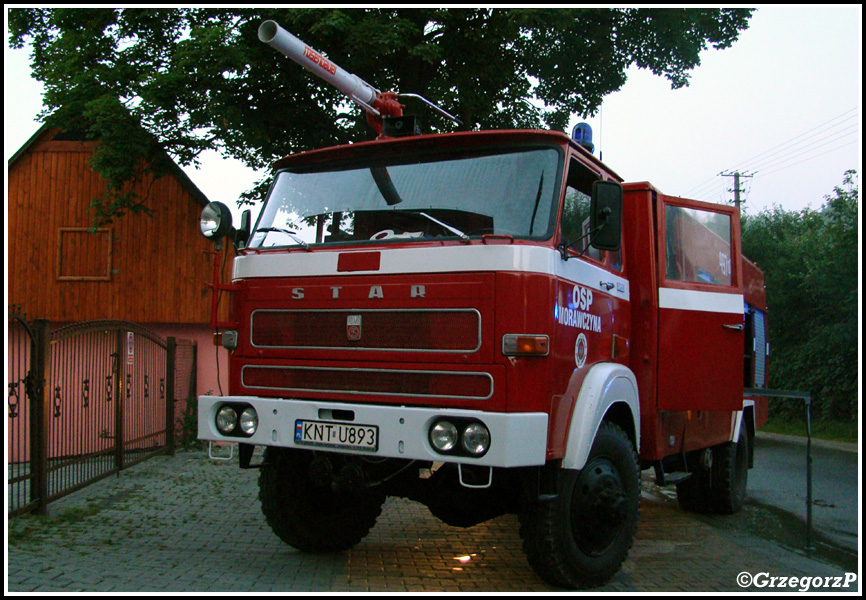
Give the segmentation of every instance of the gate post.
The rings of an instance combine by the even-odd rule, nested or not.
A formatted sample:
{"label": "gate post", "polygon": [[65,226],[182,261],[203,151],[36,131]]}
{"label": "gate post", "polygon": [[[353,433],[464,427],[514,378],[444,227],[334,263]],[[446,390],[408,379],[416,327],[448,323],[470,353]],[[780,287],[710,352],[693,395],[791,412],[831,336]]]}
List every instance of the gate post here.
{"label": "gate post", "polygon": [[171,456],[175,456],[175,377],[176,355],[176,337],[168,337],[166,347],[166,443],[168,447],[168,452]]}
{"label": "gate post", "polygon": [[124,421],[123,417],[124,405],[124,396],[123,367],[123,328],[117,327],[115,331],[116,336],[114,357],[115,395],[115,441],[116,445],[115,460],[115,464],[118,474],[123,469],[124,463]]}
{"label": "gate post", "polygon": [[30,489],[30,502],[38,502],[34,513],[42,515],[47,514],[48,494],[48,423],[45,392],[47,366],[49,362],[49,324],[47,320],[39,319],[33,322],[33,330],[34,336],[32,340],[30,380],[27,385],[30,398],[30,454],[32,474]]}

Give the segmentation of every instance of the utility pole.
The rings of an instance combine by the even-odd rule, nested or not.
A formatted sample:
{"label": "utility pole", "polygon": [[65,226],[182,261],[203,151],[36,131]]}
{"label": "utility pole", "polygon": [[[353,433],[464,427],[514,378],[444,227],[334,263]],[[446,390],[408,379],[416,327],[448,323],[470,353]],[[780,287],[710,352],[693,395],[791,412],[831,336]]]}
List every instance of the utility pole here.
{"label": "utility pole", "polygon": [[743,191],[740,186],[740,178],[743,177],[748,178],[753,177],[754,174],[742,174],[738,172],[732,173],[719,173],[720,176],[730,177],[734,177],[734,186],[733,190],[735,195],[734,203],[738,210],[739,210],[741,206],[741,202],[740,193]]}

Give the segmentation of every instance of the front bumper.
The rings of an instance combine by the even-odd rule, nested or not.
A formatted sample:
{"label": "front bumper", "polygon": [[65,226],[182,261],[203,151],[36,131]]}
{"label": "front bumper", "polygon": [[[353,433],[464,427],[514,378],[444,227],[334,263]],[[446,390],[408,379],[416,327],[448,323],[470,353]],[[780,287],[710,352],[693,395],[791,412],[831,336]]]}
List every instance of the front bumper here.
{"label": "front bumper", "polygon": [[[376,457],[471,464],[495,467],[518,467],[543,465],[546,459],[548,415],[544,413],[498,413],[468,410],[431,408],[266,398],[251,396],[200,396],[198,404],[198,438],[205,441],[238,442],[256,445],[320,450]],[[294,438],[295,426],[297,420],[328,422],[341,422],[378,427],[378,448],[375,452],[347,448],[318,448],[296,443]],[[490,431],[491,441],[489,450],[480,458],[464,456],[446,456],[435,451],[429,441],[429,430],[434,421],[443,417],[473,419],[483,422]],[[216,428],[215,419],[218,410],[227,403],[251,405],[257,411],[259,422],[256,432],[250,437],[223,436]]]}

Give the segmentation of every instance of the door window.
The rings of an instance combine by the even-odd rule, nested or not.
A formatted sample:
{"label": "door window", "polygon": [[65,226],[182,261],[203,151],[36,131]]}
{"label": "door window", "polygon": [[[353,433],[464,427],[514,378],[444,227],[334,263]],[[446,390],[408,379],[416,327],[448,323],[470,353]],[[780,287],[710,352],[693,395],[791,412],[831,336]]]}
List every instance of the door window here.
{"label": "door window", "polygon": [[593,247],[589,244],[590,222],[590,196],[593,182],[599,179],[598,175],[576,160],[571,160],[566,186],[561,223],[562,243],[571,244],[570,248],[578,255],[606,264],[612,269],[618,271],[622,271],[622,260],[621,251],[611,252],[604,252]]}
{"label": "door window", "polygon": [[665,273],[668,280],[726,286],[733,285],[731,239],[731,216],[726,214],[672,205],[665,205]]}

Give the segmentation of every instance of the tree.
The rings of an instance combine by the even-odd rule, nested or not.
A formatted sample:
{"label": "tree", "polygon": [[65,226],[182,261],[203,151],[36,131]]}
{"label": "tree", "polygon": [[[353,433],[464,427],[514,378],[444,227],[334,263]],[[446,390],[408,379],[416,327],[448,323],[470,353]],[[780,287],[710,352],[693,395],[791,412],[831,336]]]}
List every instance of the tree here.
{"label": "tree", "polygon": [[[858,354],[859,342],[858,311],[859,258],[858,231],[859,191],[855,181],[856,171],[847,171],[844,177],[843,187],[835,187],[833,195],[828,195],[820,210],[785,211],[778,206],[743,219],[743,253],[759,264],[765,274],[769,309],[770,338],[772,350],[770,371],[774,387],[810,391],[816,398],[813,408],[815,416],[844,421],[857,419]],[[790,416],[799,414],[801,409],[792,407],[780,410]]]}
{"label": "tree", "polygon": [[[34,9],[9,10],[10,46],[18,48],[31,41],[33,73],[46,87],[42,119],[66,129],[82,130],[102,143],[92,165],[106,179],[114,197],[97,207],[105,220],[135,206],[136,200],[123,195],[124,183],[153,170],[153,157],[166,153],[183,165],[191,164],[202,151],[213,148],[258,170],[287,153],[370,137],[362,115],[338,93],[258,41],[256,31],[262,20],[273,19],[344,68],[381,89],[417,93],[457,115],[468,128],[564,128],[573,114],[585,116],[596,113],[604,96],[623,87],[626,67],[635,65],[669,79],[674,89],[688,84],[689,71],[700,64],[699,52],[710,46],[727,49],[747,27],[752,9],[234,9],[212,8],[152,9]],[[454,125],[429,111],[416,111],[424,131],[448,131]]]}

